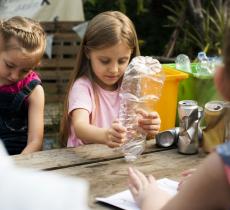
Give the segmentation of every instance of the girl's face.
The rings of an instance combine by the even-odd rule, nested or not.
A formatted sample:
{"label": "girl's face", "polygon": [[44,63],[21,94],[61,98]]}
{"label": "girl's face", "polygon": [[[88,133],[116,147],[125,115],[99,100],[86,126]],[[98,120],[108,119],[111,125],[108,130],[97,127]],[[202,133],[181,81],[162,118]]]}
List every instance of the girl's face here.
{"label": "girl's face", "polygon": [[5,51],[1,51],[0,54],[0,85],[10,85],[15,83],[24,78],[29,72],[33,66],[34,62],[33,59],[30,58],[24,55],[20,50],[16,49],[12,49],[12,50]]}
{"label": "girl's face", "polygon": [[98,50],[91,50],[88,55],[90,60],[92,69],[96,77],[96,83],[101,87],[106,90],[110,90],[111,91],[116,89],[117,87],[117,83],[123,75],[129,62],[131,55],[132,51],[125,43],[121,42],[111,47],[110,47]]}

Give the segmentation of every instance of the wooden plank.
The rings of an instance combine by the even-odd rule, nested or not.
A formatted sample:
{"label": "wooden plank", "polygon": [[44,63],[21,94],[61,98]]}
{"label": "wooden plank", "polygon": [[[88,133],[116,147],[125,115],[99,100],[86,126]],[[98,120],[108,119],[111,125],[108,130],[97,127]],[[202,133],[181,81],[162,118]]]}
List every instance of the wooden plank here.
{"label": "wooden plank", "polygon": [[45,93],[45,95],[49,97],[53,95],[59,95],[57,96],[64,95],[66,91],[67,85],[60,85],[60,87],[57,86],[57,84],[52,84],[54,85],[50,84],[43,84],[44,89]]}
{"label": "wooden plank", "polygon": [[113,194],[127,189],[127,177],[128,179],[127,170],[130,165],[137,168],[146,174],[153,174],[157,179],[165,177],[177,180],[179,179],[181,171],[191,168],[196,168],[199,163],[203,160],[203,157],[199,155],[182,155],[178,153],[176,149],[172,150],[164,151],[145,154],[141,156],[138,160],[132,163],[128,163],[121,159],[112,160],[90,164],[82,165],[56,170],[54,171],[60,174],[69,176],[80,177],[86,179],[90,184],[90,205],[91,209],[98,210],[117,209],[110,206],[106,206],[100,203],[95,203],[95,198],[98,197],[108,196]]}
{"label": "wooden plank", "polygon": [[[121,158],[124,156],[117,151],[117,152],[110,148],[105,145],[94,144],[85,145],[80,147],[74,148],[68,148],[56,149],[38,152],[26,155],[18,155],[12,156],[16,164],[19,166],[45,170],[53,170],[68,167],[72,167],[78,165],[86,164],[104,161],[114,159]],[[145,152],[146,153],[159,151],[166,150],[155,146],[154,140],[148,140]]]}
{"label": "wooden plank", "polygon": [[46,32],[54,32],[58,31],[65,32],[71,32],[73,27],[78,25],[82,23],[82,21],[65,21],[49,22],[44,21],[40,23]]}
{"label": "wooden plank", "polygon": [[52,55],[56,55],[59,54],[63,55],[68,54],[76,56],[79,49],[79,46],[78,45],[64,46],[60,46],[54,45],[52,48]]}
{"label": "wooden plank", "polygon": [[52,57],[48,59],[47,55],[44,55],[41,64],[37,69],[38,73],[39,73],[42,80],[46,98],[46,103],[57,102],[63,101],[66,93],[66,88],[70,75],[73,70],[76,63],[76,56],[80,46],[81,38],[77,34],[77,33],[72,30],[73,27],[83,22],[80,21],[73,21],[71,22],[67,21],[55,22],[40,22],[48,35],[52,34],[53,36],[52,53]]}
{"label": "wooden plank", "polygon": [[61,42],[66,41],[73,42],[73,43],[81,41],[81,40],[77,34],[73,31],[72,33],[67,33],[63,32],[59,33],[54,33],[53,36],[53,42]]}
{"label": "wooden plank", "polygon": [[41,66],[40,65],[38,69],[45,69],[46,67],[51,68],[49,67],[57,68],[57,69],[61,67],[69,68],[73,68],[75,66],[76,62],[76,58],[64,59],[59,59],[53,58],[55,59],[50,58],[52,59],[42,59]]}
{"label": "wooden plank", "polygon": [[38,74],[39,72],[40,78],[44,81],[55,80],[60,81],[69,80],[71,73],[72,75],[72,70],[68,70],[68,69],[66,70],[37,70]]}
{"label": "wooden plank", "polygon": [[46,94],[45,98],[45,102],[46,104],[53,103],[63,103],[65,98],[65,94],[53,94],[55,95],[51,94]]}

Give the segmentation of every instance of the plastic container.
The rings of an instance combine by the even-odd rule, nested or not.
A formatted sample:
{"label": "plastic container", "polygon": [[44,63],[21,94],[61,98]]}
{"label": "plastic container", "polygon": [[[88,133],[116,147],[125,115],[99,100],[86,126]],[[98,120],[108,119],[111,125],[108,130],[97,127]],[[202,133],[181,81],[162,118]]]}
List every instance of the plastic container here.
{"label": "plastic container", "polygon": [[[201,75],[196,73],[196,63],[192,63],[191,66],[192,73],[188,73],[189,77],[189,78],[181,82],[179,86],[178,99],[178,101],[183,100],[193,100],[197,101],[198,105],[204,107],[205,104],[210,101],[215,100],[221,100],[221,98],[217,92],[214,83],[213,79],[213,75]],[[162,66],[169,68],[175,69],[176,71],[176,65],[174,64],[165,64]],[[177,70],[179,71],[184,72],[186,71],[181,70]]]}
{"label": "plastic container", "polygon": [[160,99],[156,105],[155,109],[159,114],[161,118],[161,131],[170,129],[175,127],[176,117],[177,110],[178,86],[181,80],[187,79],[189,76],[188,74],[174,69],[169,66],[162,65],[166,76]]}
{"label": "plastic container", "polygon": [[123,126],[127,129],[125,140],[125,143],[121,146],[121,150],[125,157],[125,161],[135,161],[145,149],[145,144],[146,134],[139,128],[138,124],[139,114],[136,112],[139,108],[144,109],[148,109],[147,105],[154,103],[156,104],[160,97],[161,90],[164,82],[164,74],[162,70],[162,66],[159,61],[148,56],[140,56],[133,58],[126,70],[122,81],[119,95],[120,97],[120,101],[119,120]]}

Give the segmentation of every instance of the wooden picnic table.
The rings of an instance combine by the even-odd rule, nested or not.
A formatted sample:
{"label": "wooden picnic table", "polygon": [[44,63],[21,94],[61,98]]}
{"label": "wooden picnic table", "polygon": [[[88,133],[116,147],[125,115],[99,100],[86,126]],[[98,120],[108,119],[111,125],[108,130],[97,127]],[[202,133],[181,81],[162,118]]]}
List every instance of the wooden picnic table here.
{"label": "wooden picnic table", "polygon": [[63,175],[80,177],[86,179],[90,184],[89,204],[91,209],[101,210],[112,209],[118,209],[95,201],[95,197],[106,197],[113,194],[127,189],[127,170],[130,165],[137,168],[146,174],[153,174],[157,179],[165,177],[178,180],[180,176],[180,172],[186,169],[196,167],[200,163],[203,158],[203,155],[195,154],[197,155],[183,155],[178,153],[176,148],[165,149],[156,147],[155,142],[151,140],[147,142],[146,149],[144,153],[134,162],[130,163],[126,162],[121,154],[111,149],[104,145],[90,144],[92,145],[86,145],[76,148],[67,148],[48,150],[26,155],[18,155],[12,156],[17,166],[33,168],[43,170],[55,171],[55,172]]}

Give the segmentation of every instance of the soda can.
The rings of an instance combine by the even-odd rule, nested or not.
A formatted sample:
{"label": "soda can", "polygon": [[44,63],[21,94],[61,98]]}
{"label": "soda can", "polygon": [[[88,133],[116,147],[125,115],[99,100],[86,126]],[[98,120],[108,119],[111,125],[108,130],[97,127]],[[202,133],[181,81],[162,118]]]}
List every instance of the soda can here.
{"label": "soda can", "polygon": [[197,119],[198,115],[198,106],[196,101],[192,100],[183,100],[178,102],[178,113],[179,117],[180,129],[184,129],[187,130],[191,125],[191,123],[195,120],[193,119]]}
{"label": "soda can", "polygon": [[210,152],[219,144],[223,143],[225,139],[225,117],[226,109],[223,101],[211,101],[205,104],[204,114],[204,118],[205,128],[204,128],[202,133],[203,139],[203,148],[205,152]]}
{"label": "soda can", "polygon": [[176,127],[176,128],[164,131],[158,133],[155,138],[156,140],[156,144],[157,146],[166,148],[177,144],[179,133],[179,127]]}
{"label": "soda can", "polygon": [[194,154],[198,152],[199,143],[198,140],[198,126],[200,113],[198,112],[199,108],[197,102],[193,100],[182,100],[184,101],[179,101],[178,106],[179,123],[180,129],[179,133],[178,146],[178,151],[183,154]]}

